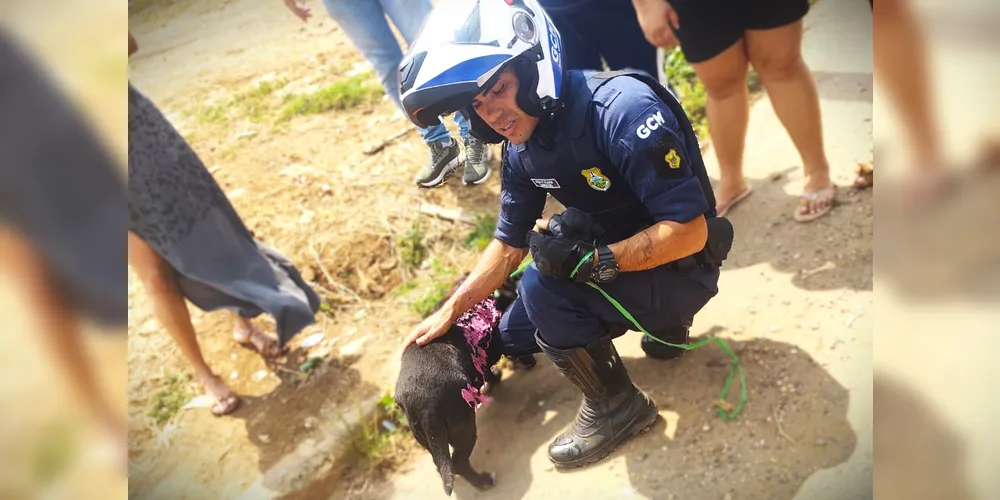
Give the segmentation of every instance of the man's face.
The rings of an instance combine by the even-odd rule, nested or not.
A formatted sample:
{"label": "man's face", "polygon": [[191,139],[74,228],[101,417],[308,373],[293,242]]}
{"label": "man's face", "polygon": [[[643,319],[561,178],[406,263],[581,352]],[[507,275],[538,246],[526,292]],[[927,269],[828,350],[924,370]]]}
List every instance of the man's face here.
{"label": "man's face", "polygon": [[473,102],[473,107],[478,115],[493,129],[514,144],[522,144],[531,136],[537,125],[539,119],[523,112],[516,103],[516,97],[519,86],[519,81],[513,69],[509,67],[502,70],[496,82],[491,88],[476,96]]}

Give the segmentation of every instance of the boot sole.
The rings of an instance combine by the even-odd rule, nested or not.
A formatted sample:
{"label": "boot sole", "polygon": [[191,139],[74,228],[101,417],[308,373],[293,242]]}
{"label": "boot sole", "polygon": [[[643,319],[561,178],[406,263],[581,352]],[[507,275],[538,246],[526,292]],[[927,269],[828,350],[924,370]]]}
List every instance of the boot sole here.
{"label": "boot sole", "polygon": [[627,428],[627,431],[620,434],[606,444],[607,449],[586,458],[571,462],[565,463],[558,463],[551,460],[556,470],[560,471],[578,468],[595,463],[609,456],[620,444],[637,435],[643,433],[656,422],[659,415],[657,407],[655,403],[650,401],[652,409],[649,416],[645,416],[645,420],[641,421],[638,426],[636,423],[639,419],[643,418],[643,414],[638,415]]}
{"label": "boot sole", "polygon": [[420,187],[429,188],[437,187],[444,184],[447,179],[456,171],[463,158],[462,153],[460,153],[444,167],[439,175],[433,180],[425,182],[416,182]]}

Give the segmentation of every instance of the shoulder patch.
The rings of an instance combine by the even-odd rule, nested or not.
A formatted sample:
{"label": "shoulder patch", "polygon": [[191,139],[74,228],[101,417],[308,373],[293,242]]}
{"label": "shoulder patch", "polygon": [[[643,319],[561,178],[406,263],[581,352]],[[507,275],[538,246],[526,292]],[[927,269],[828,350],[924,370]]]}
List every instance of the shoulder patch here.
{"label": "shoulder patch", "polygon": [[651,166],[662,176],[669,178],[679,178],[684,176],[689,170],[683,147],[671,134],[658,134],[657,138],[639,144],[640,149]]}
{"label": "shoulder patch", "polygon": [[671,148],[665,156],[664,158],[667,164],[670,169],[676,169],[680,168],[681,164],[681,159],[677,152],[675,148]]}

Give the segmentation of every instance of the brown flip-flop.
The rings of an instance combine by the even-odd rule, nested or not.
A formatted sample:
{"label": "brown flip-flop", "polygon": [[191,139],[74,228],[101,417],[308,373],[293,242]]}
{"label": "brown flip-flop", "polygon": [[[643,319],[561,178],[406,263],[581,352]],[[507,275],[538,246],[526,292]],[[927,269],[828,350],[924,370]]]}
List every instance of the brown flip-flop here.
{"label": "brown flip-flop", "polygon": [[752,186],[748,185],[746,190],[745,190],[735,197],[721,210],[716,212],[717,217],[723,217],[733,208],[739,203],[751,194],[752,194],[753,190]]}
{"label": "brown flip-flop", "polygon": [[230,394],[216,401],[210,408],[212,414],[217,417],[225,416],[233,412],[240,406],[241,400],[239,397],[231,393]]}
{"label": "brown flip-flop", "polygon": [[277,341],[272,344],[270,337],[269,339],[263,332],[256,328],[253,328],[246,340],[242,340],[235,338],[235,332],[234,335],[234,340],[236,340],[237,344],[246,349],[253,351],[266,359],[273,359],[286,354],[289,350],[288,346],[284,346],[284,347],[271,354],[266,354],[253,342],[254,334],[266,337],[265,345],[276,345]]}

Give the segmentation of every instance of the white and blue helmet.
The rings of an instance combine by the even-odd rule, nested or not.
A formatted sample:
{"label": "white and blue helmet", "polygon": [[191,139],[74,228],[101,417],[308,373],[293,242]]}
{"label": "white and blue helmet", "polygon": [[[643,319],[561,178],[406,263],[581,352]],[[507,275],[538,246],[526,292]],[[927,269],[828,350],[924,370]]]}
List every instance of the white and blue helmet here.
{"label": "white and blue helmet", "polygon": [[[527,113],[539,117],[554,112],[557,107],[563,82],[562,45],[560,35],[536,0],[442,0],[428,16],[419,34],[400,63],[399,74],[401,101],[411,121],[421,128],[439,124],[439,116],[446,115],[470,106],[475,96],[493,84],[492,80],[505,65],[517,60],[521,83],[517,98],[519,106]],[[470,109],[468,113],[474,135],[490,142],[499,142],[499,135],[493,131]]]}

